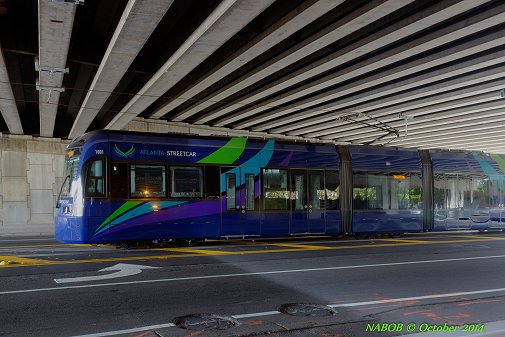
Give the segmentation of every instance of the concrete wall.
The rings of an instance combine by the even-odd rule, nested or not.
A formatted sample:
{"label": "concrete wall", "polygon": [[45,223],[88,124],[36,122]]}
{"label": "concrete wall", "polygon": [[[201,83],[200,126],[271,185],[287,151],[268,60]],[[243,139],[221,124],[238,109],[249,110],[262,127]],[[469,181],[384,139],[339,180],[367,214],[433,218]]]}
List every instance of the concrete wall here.
{"label": "concrete wall", "polygon": [[0,135],[0,235],[9,234],[53,234],[53,219],[55,211],[55,202],[63,180],[63,169],[65,150],[68,141],[27,136],[5,135]]}

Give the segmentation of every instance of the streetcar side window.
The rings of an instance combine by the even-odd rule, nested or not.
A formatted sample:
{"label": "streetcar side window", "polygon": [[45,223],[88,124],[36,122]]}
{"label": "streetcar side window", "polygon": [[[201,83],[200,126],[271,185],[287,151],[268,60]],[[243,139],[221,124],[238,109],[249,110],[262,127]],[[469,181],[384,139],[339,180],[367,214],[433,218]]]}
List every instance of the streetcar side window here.
{"label": "streetcar side window", "polygon": [[388,176],[382,173],[359,173],[354,175],[353,196],[353,205],[354,209],[371,209],[375,210],[382,209],[389,209],[388,186]]}
{"label": "streetcar side window", "polygon": [[130,193],[132,197],[149,198],[155,198],[166,197],[166,170],[165,166],[155,165],[130,165]]}
{"label": "streetcar side window", "polygon": [[421,175],[417,173],[401,172],[361,172],[354,175],[353,194],[353,207],[357,210],[384,210],[389,209],[393,210],[412,209],[422,209],[422,195],[421,186],[422,182]]}
{"label": "streetcar side window", "polygon": [[389,182],[391,197],[390,209],[418,209],[422,208],[422,179],[420,174],[410,173],[392,173],[390,175]]}
{"label": "streetcar side window", "polygon": [[263,169],[263,190],[264,210],[287,210],[289,205],[288,203],[289,199],[288,182],[288,178],[287,171],[282,169]]}
{"label": "streetcar side window", "polygon": [[170,168],[170,198],[203,198],[203,168],[201,167],[174,166]]}
{"label": "streetcar side window", "polygon": [[93,161],[89,167],[87,179],[86,192],[86,197],[105,197],[104,183],[105,177],[105,161],[102,157]]}

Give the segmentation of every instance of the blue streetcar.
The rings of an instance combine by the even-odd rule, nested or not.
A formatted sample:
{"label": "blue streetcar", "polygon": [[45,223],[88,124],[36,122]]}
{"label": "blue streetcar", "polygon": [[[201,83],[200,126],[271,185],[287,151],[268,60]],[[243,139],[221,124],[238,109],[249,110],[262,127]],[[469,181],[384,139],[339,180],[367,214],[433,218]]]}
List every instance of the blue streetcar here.
{"label": "blue streetcar", "polygon": [[505,227],[504,189],[505,157],[474,152],[400,149],[366,146],[336,146],[329,144],[298,143],[244,138],[224,138],[111,131],[94,131],[75,139],[67,148],[64,181],[57,203],[58,211],[55,220],[55,236],[58,241],[72,243],[100,243],[151,240],[195,240],[253,236],[272,237],[307,234],[338,235],[343,234],[397,233],[462,229],[501,229]]}

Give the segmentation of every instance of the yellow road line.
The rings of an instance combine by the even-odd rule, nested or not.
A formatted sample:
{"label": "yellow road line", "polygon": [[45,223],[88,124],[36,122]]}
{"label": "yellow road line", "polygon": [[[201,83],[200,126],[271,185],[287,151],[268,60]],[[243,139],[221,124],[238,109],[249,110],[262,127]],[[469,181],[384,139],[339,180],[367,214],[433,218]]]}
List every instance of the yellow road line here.
{"label": "yellow road line", "polygon": [[50,264],[51,261],[42,259],[37,259],[25,258],[14,256],[0,256],[0,261],[5,261],[10,263],[21,264],[28,264],[35,265]]}
{"label": "yellow road line", "polygon": [[33,245],[13,246],[0,246],[0,249],[19,249],[30,248],[49,247],[90,247],[93,245],[89,244],[42,244],[40,245]]}
{"label": "yellow road line", "polygon": [[399,242],[376,244],[372,244],[348,245],[333,247],[290,244],[277,244],[282,245],[288,248],[228,252],[230,251],[207,250],[203,249],[169,248],[166,249],[162,248],[156,250],[162,250],[180,252],[184,254],[174,254],[146,256],[131,256],[104,258],[76,260],[53,260],[31,259],[19,258],[11,256],[0,256],[0,260],[19,261],[19,264],[15,264],[0,266],[2,268],[24,266],[55,265],[104,262],[150,260],[189,257],[195,257],[204,255],[208,256],[229,255],[244,255],[253,254],[278,253],[325,250],[334,250],[353,249],[368,248],[389,247],[408,246],[430,244],[462,243],[471,242],[487,242],[495,240],[503,240],[503,238],[484,238],[482,239],[477,238],[473,239],[452,240],[440,241],[428,241],[424,242],[420,240],[398,240]]}
{"label": "yellow road line", "polygon": [[30,264],[31,263],[17,264],[13,264],[2,266],[0,268],[27,266],[52,265],[62,265],[69,264],[88,263],[107,262],[128,261],[133,261],[157,259],[164,259],[184,257],[198,256],[193,254],[181,254],[179,255],[169,255],[147,256],[139,256],[106,258],[93,259],[71,260],[39,260],[42,261],[40,264],[36,263]]}
{"label": "yellow road line", "polygon": [[206,239],[205,242],[208,243],[214,243],[219,244],[224,246],[231,245],[255,245],[259,243],[253,239],[239,239],[242,241],[236,241],[232,239],[231,240],[227,240],[221,239],[222,240],[214,239]]}
{"label": "yellow road line", "polygon": [[282,247],[286,247],[297,248],[303,250],[324,250],[333,249],[333,248],[325,246],[318,246],[301,244],[297,244],[279,243],[265,243],[263,244],[268,245]]}
{"label": "yellow road line", "polygon": [[[33,263],[15,264],[3,266],[0,266],[0,268],[26,266],[53,265],[75,264],[82,263],[116,262],[117,261],[136,261],[141,260],[145,261],[150,260],[165,259],[185,257],[201,257],[201,254],[192,253],[188,254],[159,255],[149,256],[131,256],[108,258],[89,259],[77,260],[41,260],[41,263]],[[210,254],[206,256],[229,255],[245,255],[252,254],[275,253],[300,252],[301,248],[286,248],[284,249],[273,249],[263,250],[245,251],[229,252],[226,254],[222,254],[223,252],[214,255]],[[386,244],[364,245],[353,246],[331,247],[332,250],[342,249],[363,248],[388,247],[406,245],[404,244]],[[322,249],[316,248],[308,248],[304,250],[318,251]],[[406,244],[409,245],[416,245],[414,244]]]}
{"label": "yellow road line", "polygon": [[392,242],[407,243],[411,242],[421,244],[429,244],[433,242],[431,241],[419,240],[403,239],[399,239],[386,238],[382,239],[371,239],[374,241],[381,241]]}
{"label": "yellow road line", "polygon": [[495,241],[504,240],[502,239],[495,239],[485,238],[483,239],[470,239],[454,240],[450,240],[436,241],[436,243],[457,243],[474,242],[484,242]]}
{"label": "yellow road line", "polygon": [[180,248],[158,248],[160,249],[155,249],[153,250],[160,251],[169,251],[187,253],[191,253],[205,255],[226,255],[235,254],[232,252],[215,250],[201,249]]}

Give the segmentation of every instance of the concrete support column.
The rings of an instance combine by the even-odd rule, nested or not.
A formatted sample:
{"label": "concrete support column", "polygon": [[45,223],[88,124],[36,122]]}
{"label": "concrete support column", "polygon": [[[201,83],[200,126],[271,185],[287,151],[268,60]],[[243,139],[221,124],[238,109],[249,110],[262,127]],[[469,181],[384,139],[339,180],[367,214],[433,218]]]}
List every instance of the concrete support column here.
{"label": "concrete support column", "polygon": [[0,135],[0,235],[7,234],[51,234],[53,230],[53,222],[55,201],[62,181],[65,149],[68,142],[59,139],[41,138],[35,138],[30,136],[8,135]]}

